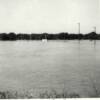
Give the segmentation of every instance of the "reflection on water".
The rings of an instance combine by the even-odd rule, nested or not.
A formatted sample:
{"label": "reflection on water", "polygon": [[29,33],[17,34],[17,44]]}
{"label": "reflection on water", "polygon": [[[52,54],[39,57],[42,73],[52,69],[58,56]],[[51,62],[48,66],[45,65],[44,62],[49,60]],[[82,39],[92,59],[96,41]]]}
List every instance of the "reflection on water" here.
{"label": "reflection on water", "polygon": [[92,91],[92,83],[91,81],[95,82],[96,85],[99,89],[100,79],[99,81],[100,73],[100,41],[90,41],[86,40],[78,41],[74,40],[74,41],[69,40],[65,41],[50,41],[46,42],[36,41],[14,41],[12,42],[8,41],[6,42],[0,41],[0,89],[4,89],[23,90],[23,89],[28,90],[32,89],[36,90],[51,89],[56,89],[60,90],[64,88],[66,88],[66,90],[80,93],[84,95],[88,94],[87,93],[86,91]]}

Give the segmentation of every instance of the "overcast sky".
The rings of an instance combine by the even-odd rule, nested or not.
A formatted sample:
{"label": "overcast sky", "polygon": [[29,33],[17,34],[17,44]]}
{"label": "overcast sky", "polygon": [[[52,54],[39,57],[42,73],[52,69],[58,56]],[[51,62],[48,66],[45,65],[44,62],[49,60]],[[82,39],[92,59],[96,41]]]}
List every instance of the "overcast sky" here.
{"label": "overcast sky", "polygon": [[27,33],[33,32],[37,32],[35,33],[42,32],[54,32],[52,33],[59,32],[71,32],[77,33],[78,31],[78,24],[76,23],[80,22],[81,24],[81,31],[82,33],[86,33],[92,31],[93,31],[93,27],[96,26],[97,28],[97,32],[100,32],[99,13],[100,8],[99,6],[100,2],[99,2],[100,0],[0,0],[0,32],[29,32]]}

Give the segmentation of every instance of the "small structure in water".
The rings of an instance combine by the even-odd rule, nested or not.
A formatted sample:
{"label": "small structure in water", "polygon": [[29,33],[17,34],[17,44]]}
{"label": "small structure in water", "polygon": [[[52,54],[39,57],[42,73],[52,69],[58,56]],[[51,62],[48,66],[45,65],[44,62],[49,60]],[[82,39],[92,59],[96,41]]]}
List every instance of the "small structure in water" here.
{"label": "small structure in water", "polygon": [[47,42],[47,33],[44,33],[43,35],[42,42]]}
{"label": "small structure in water", "polygon": [[42,42],[47,42],[47,39],[42,39]]}

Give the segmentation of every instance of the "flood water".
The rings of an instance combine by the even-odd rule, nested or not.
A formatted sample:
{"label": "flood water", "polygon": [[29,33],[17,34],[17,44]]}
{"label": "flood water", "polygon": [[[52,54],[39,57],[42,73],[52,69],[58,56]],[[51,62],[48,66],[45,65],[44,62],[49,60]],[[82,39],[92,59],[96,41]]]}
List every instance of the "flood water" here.
{"label": "flood water", "polygon": [[64,89],[66,89],[66,91],[79,93],[83,95],[87,95],[89,92],[93,93],[93,88],[94,84],[99,90],[100,84],[100,41],[94,41],[84,40],[80,41],[74,40],[68,40],[64,41],[50,41],[46,42],[38,41],[0,41],[0,90],[19,90],[17,91],[26,90],[33,90],[31,89],[38,91],[46,89],[48,90],[50,89],[54,89],[58,91]]}

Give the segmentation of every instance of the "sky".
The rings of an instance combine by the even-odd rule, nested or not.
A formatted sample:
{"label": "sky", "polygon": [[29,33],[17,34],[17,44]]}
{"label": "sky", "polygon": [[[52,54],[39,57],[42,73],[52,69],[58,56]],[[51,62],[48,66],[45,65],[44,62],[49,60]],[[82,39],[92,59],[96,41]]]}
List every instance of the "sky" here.
{"label": "sky", "polygon": [[100,33],[100,24],[99,20],[100,14],[100,0],[0,0],[0,32],[14,32],[18,33],[20,32],[27,33],[41,33],[45,32],[52,33],[65,32],[74,33],[78,33],[78,23],[80,23],[81,27],[81,33],[87,33],[93,31],[95,26],[97,28],[97,32]]}

